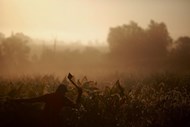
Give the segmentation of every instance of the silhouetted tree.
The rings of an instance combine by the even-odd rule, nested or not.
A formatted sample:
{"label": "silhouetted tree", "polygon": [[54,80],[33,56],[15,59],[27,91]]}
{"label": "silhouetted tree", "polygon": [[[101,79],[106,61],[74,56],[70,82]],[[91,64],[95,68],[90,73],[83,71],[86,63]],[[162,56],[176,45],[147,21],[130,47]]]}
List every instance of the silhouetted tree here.
{"label": "silhouetted tree", "polygon": [[110,31],[108,37],[108,41],[110,48],[110,49],[113,54],[117,54],[119,56],[132,56],[137,53],[137,49],[139,45],[144,39],[144,34],[145,36],[144,30],[140,27],[139,27],[137,23],[133,22],[132,21],[129,25],[125,25],[116,27],[114,28],[110,28]]}
{"label": "silhouetted tree", "polygon": [[176,47],[172,50],[171,55],[172,59],[171,64],[174,65],[175,69],[180,69],[181,71],[189,69],[190,59],[189,60],[190,56],[190,37],[184,36],[186,37],[180,37],[175,41],[175,45]]}
{"label": "silhouetted tree", "polygon": [[148,29],[146,31],[147,36],[147,40],[145,44],[146,48],[147,47],[144,51],[148,53],[146,55],[152,56],[151,55],[153,56],[151,57],[165,57],[168,53],[168,49],[172,42],[172,38],[169,35],[166,25],[163,23],[158,23],[152,20],[149,25]]}
{"label": "silhouetted tree", "polygon": [[4,61],[7,67],[9,65],[12,66],[20,66],[22,63],[22,65],[27,62],[28,62],[30,50],[29,46],[26,44],[29,42],[30,38],[21,33],[17,33],[10,36],[11,37],[5,38],[2,42],[1,47],[2,51],[2,55],[4,59]]}
{"label": "silhouetted tree", "polygon": [[165,59],[165,58],[168,54],[168,48],[171,44],[172,40],[168,33],[166,25],[163,23],[158,23],[154,21],[151,21],[148,28],[146,29],[141,28],[137,23],[133,22],[132,22],[128,25],[119,26],[117,27],[111,28],[107,39],[110,47],[111,55],[115,58],[120,62],[129,63],[129,62],[135,65],[140,65],[147,64],[151,63],[152,65],[161,64]]}

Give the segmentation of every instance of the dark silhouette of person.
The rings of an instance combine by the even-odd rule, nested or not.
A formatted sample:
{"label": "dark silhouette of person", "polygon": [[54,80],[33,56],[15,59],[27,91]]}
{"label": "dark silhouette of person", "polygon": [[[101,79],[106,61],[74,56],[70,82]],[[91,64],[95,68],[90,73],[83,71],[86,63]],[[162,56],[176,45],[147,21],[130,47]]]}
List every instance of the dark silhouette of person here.
{"label": "dark silhouette of person", "polygon": [[60,121],[59,116],[61,111],[63,107],[66,107],[77,108],[82,94],[82,89],[79,87],[77,87],[78,91],[78,95],[77,98],[75,102],[72,101],[64,95],[68,91],[66,86],[64,84],[60,84],[54,93],[50,93],[50,94],[43,95],[39,97],[27,99],[18,99],[13,101],[17,102],[22,103],[22,102],[27,103],[44,102],[45,104],[45,106],[42,112],[42,117],[40,126],[45,127],[59,127],[60,125]]}

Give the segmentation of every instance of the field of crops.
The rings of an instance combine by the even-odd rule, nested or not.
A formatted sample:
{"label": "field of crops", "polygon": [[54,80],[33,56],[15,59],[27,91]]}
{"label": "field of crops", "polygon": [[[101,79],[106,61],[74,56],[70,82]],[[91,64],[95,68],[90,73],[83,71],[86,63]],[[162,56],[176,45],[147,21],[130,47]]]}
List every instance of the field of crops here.
{"label": "field of crops", "polygon": [[[109,84],[103,83],[101,84],[97,82],[88,80],[86,77],[75,81],[83,90],[80,106],[76,109],[67,107],[63,109],[59,116],[60,118],[60,126],[67,127],[171,127],[175,126],[186,127],[190,127],[190,75],[179,76],[172,74],[157,74],[144,78],[129,77],[121,80],[117,80]],[[64,83],[68,88],[67,97],[74,101],[77,95],[77,91],[70,83],[67,78],[61,79],[51,75],[46,75],[42,76],[24,76],[14,79],[0,78],[0,127],[19,126],[38,126],[40,116],[43,107],[43,103],[12,103],[12,99],[37,97],[45,94],[54,92],[60,83]]]}

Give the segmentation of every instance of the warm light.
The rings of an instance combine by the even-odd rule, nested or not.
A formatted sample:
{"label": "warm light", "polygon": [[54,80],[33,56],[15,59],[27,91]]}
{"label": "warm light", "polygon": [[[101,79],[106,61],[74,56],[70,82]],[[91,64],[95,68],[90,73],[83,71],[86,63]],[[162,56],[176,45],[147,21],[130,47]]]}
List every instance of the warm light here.
{"label": "warm light", "polygon": [[117,1],[113,0],[95,0],[55,0],[57,1],[52,0],[0,0],[0,12],[1,18],[0,22],[1,32],[5,33],[10,36],[11,31],[18,32],[22,32],[30,36],[37,38],[42,38],[51,39],[55,37],[65,40],[77,40],[86,41],[93,40],[106,41],[107,35],[110,27],[115,27],[115,26],[129,23],[132,20],[136,21],[141,26],[146,27],[151,19],[158,21],[162,21],[166,23],[171,34],[175,38],[182,35],[188,35],[190,32],[188,28],[190,28],[189,24],[190,18],[188,12],[190,12],[190,2],[186,0],[179,1],[177,0],[172,0],[164,1],[160,0],[156,1],[147,0],[143,0],[139,2],[131,0],[121,0]]}

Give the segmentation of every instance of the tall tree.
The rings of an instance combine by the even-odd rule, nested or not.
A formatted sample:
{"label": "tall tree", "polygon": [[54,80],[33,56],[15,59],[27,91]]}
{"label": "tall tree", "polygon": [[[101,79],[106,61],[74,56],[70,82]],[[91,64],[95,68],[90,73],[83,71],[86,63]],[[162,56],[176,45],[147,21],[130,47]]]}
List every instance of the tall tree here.
{"label": "tall tree", "polygon": [[107,38],[110,48],[110,49],[113,54],[115,54],[126,57],[126,56],[129,57],[134,55],[135,54],[136,54],[137,49],[140,43],[142,43],[143,40],[144,42],[144,30],[140,27],[139,27],[137,23],[133,22],[132,21],[129,25],[125,25],[112,28],[110,28],[110,33],[109,31],[108,40]]}
{"label": "tall tree", "polygon": [[166,26],[164,23],[158,23],[152,20],[149,25],[148,29],[146,30],[147,38],[146,44],[145,44],[148,48],[145,49],[150,56],[159,58],[160,57],[166,57],[164,56],[168,55],[168,49],[170,45],[171,47],[172,42],[172,38],[170,36]]}
{"label": "tall tree", "polygon": [[11,65],[19,65],[19,64],[27,62],[29,57],[30,49],[28,45],[26,44],[29,42],[30,38],[25,35],[21,33],[16,33],[18,34],[14,34],[7,38],[3,40],[1,45],[2,49],[2,53],[6,64]]}
{"label": "tall tree", "polygon": [[137,23],[133,22],[127,25],[119,26],[110,29],[107,40],[110,47],[111,54],[117,58],[121,58],[122,62],[124,60],[133,61],[137,63],[146,62],[157,61],[161,59],[163,60],[166,55],[167,57],[168,52],[168,48],[171,44],[172,40],[168,33],[166,25],[163,23],[158,23],[154,21],[151,21],[148,27],[149,28],[144,29],[140,27]]}
{"label": "tall tree", "polygon": [[174,65],[176,69],[177,69],[177,68],[181,70],[181,71],[185,69],[186,70],[188,69],[189,71],[190,67],[189,68],[190,60],[190,37],[186,36],[182,37],[180,37],[175,41],[175,45],[176,47],[172,50],[171,54],[172,60],[172,65]]}

